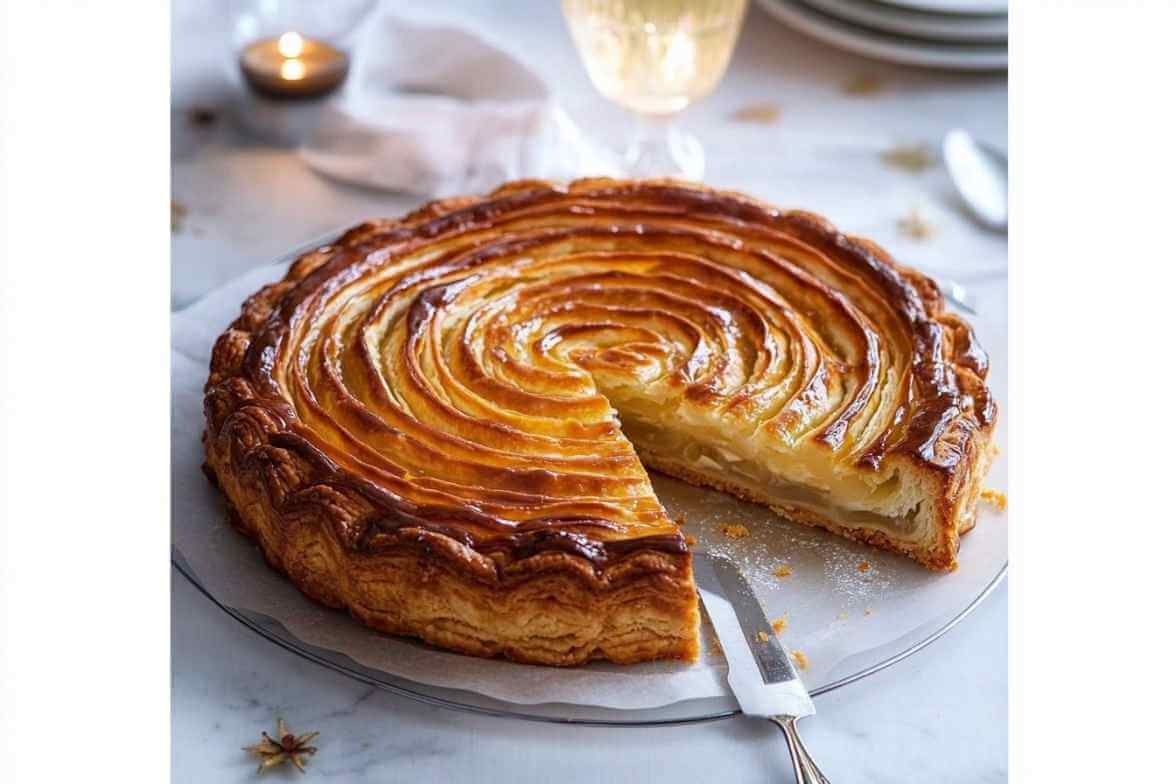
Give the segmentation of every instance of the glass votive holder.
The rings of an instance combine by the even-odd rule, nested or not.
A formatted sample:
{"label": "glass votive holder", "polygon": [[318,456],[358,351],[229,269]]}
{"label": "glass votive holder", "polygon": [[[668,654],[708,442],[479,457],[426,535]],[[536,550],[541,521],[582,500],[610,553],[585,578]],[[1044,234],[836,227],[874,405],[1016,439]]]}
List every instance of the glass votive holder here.
{"label": "glass votive holder", "polygon": [[288,144],[297,143],[312,131],[323,100],[337,90],[346,81],[358,32],[364,21],[380,3],[376,0],[240,0],[232,6],[229,39],[229,77],[238,87],[238,117],[247,130],[269,141]]}

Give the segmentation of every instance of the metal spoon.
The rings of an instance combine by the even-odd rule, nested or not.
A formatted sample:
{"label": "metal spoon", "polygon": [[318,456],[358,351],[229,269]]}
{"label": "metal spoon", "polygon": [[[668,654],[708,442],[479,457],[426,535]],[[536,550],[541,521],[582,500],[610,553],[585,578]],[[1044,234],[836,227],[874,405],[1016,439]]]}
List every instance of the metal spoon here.
{"label": "metal spoon", "polygon": [[1008,162],[1004,154],[975,140],[969,133],[961,129],[954,129],[947,134],[943,143],[943,157],[951,179],[968,209],[981,224],[994,231],[1008,232]]}

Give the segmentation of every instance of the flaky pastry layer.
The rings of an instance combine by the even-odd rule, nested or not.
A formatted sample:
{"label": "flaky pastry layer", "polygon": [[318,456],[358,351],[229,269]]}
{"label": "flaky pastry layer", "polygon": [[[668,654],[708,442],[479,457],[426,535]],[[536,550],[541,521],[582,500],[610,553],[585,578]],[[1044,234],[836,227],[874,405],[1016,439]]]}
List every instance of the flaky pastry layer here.
{"label": "flaky pastry layer", "polygon": [[[506,569],[446,535],[419,529],[400,529],[395,543],[387,543],[376,552],[358,552],[345,547],[337,538],[324,534],[324,520],[313,513],[294,519],[277,513],[266,503],[238,505],[231,501],[233,525],[256,541],[269,564],[288,576],[309,597],[329,607],[345,609],[368,626],[388,633],[416,637],[439,647],[481,657],[503,656],[519,662],[572,667],[598,658],[623,664],[659,659],[695,660],[698,655],[698,613],[689,558],[645,551],[597,570],[583,558],[557,552],[535,556]],[[229,499],[249,497],[250,491],[218,467],[214,450],[210,450],[212,474],[229,476],[221,488]]]}

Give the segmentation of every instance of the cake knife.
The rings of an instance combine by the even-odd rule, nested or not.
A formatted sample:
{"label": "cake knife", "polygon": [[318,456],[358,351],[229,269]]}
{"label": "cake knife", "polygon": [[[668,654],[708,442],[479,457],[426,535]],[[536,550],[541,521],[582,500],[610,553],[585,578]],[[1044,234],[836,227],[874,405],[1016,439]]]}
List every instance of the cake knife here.
{"label": "cake knife", "polygon": [[773,721],[782,731],[786,739],[798,784],[829,784],[805,748],[795,726],[798,719],[815,714],[815,707],[787,653],[771,630],[771,626],[745,577],[730,559],[711,553],[695,552],[693,561],[696,585],[728,662],[728,682],[744,714]]}

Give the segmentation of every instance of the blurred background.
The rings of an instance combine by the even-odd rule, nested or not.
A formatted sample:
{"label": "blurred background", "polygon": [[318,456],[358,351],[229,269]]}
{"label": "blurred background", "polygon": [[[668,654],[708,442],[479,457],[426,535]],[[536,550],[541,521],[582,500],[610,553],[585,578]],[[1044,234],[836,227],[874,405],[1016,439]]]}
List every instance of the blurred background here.
{"label": "blurred background", "polygon": [[[562,178],[599,173],[683,174],[784,205],[827,214],[839,227],[874,238],[907,263],[953,281],[969,275],[1000,276],[1006,264],[1003,232],[984,231],[969,215],[944,166],[944,136],[955,127],[998,152],[1007,146],[1006,21],[1000,0],[807,0],[807,4],[775,1],[453,0],[424,6],[369,0],[332,2],[174,2],[172,32],[173,309],[299,243],[370,216],[395,216],[426,198],[482,191],[514,175]],[[679,36],[659,39],[655,61],[665,79],[648,90],[688,96],[660,107],[673,113],[639,121],[642,63],[614,29],[625,12],[662,25],[693,5],[694,21],[669,29]],[[271,65],[286,63],[280,48],[283,32],[296,32],[303,42],[286,42],[288,52],[302,53],[293,94],[274,93],[264,82],[266,62],[250,45],[268,41]],[[658,144],[671,134],[686,171],[673,171]],[[634,168],[633,143],[652,140],[655,160]],[[317,41],[345,60],[344,69],[321,52],[290,50]],[[592,50],[591,25],[614,24]],[[915,25],[918,37],[882,29]],[[628,107],[603,95],[599,85],[623,101],[630,89]],[[889,62],[935,62],[935,68]]]}

